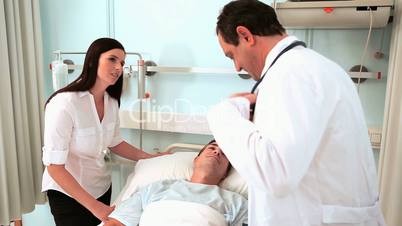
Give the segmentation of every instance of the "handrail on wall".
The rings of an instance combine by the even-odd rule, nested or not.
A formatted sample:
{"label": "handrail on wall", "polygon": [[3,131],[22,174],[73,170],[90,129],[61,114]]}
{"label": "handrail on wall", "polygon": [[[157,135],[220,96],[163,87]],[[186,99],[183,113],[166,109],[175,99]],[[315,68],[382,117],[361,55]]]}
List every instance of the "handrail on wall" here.
{"label": "handrail on wall", "polygon": [[[154,67],[155,63],[149,61],[145,62],[142,57],[141,53],[131,52],[127,52],[126,55],[134,55],[138,56],[137,65],[131,65],[127,68],[129,68],[129,76],[134,72],[138,73],[137,81],[138,87],[138,99],[145,99],[145,76],[148,73],[153,74],[158,72],[161,73],[189,73],[212,74],[238,74],[240,77],[245,78],[249,77],[246,71],[242,71],[238,72],[236,70],[227,68],[214,68],[192,67],[177,67],[155,66]],[[372,79],[376,79],[378,80],[382,78],[382,72],[348,72],[351,78]],[[139,101],[140,114],[139,115],[140,119],[139,123],[140,139],[139,146],[142,150],[143,132],[144,128],[143,111],[143,101]],[[61,60],[61,55],[72,54],[86,54],[86,52],[72,52],[56,50],[52,53],[56,55],[56,60]],[[83,65],[76,65],[72,64],[68,65],[68,69],[81,69]],[[149,62],[151,64],[146,64]]]}

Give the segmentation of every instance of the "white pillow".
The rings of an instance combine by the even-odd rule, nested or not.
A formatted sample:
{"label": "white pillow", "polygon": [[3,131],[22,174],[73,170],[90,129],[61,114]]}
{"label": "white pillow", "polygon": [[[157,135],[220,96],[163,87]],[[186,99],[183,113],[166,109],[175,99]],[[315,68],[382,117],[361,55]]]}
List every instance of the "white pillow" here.
{"label": "white pillow", "polygon": [[[189,180],[193,171],[193,160],[198,154],[198,152],[177,152],[171,155],[166,155],[154,158],[141,160],[137,162],[133,173],[130,174],[127,180],[126,184],[114,203],[117,204],[123,201],[143,187],[153,182],[168,179],[185,179]],[[247,198],[247,186],[245,180],[240,177],[236,170],[232,167],[228,176],[218,185],[222,188],[231,191],[236,192]]]}

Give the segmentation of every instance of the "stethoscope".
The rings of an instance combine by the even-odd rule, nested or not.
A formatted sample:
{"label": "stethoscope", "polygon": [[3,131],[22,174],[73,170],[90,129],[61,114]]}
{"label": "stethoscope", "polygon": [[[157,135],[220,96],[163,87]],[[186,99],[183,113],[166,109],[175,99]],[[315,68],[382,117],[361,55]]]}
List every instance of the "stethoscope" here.
{"label": "stethoscope", "polygon": [[[266,71],[261,77],[254,85],[251,91],[251,93],[254,93],[259,85],[261,83],[268,71],[275,63],[279,58],[281,56],[285,53],[291,49],[295,48],[297,46],[301,46],[306,47],[306,45],[304,42],[300,41],[296,41],[292,43],[280,52],[273,61],[269,67]],[[251,120],[255,109],[255,104],[251,104],[250,107],[250,114],[251,116],[250,118]]]}

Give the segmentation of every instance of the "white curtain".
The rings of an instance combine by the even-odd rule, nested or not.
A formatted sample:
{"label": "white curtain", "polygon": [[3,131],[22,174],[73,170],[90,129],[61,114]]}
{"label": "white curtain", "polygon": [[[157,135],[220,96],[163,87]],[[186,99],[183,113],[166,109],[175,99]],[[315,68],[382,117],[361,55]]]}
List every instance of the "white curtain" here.
{"label": "white curtain", "polygon": [[42,171],[41,154],[43,123],[43,61],[39,8],[39,0],[0,0],[0,119],[0,225],[4,224],[8,225],[10,220],[19,219],[23,213],[31,212],[37,203],[44,202],[44,195],[40,193]]}
{"label": "white curtain", "polygon": [[402,40],[402,23],[401,19],[402,11],[402,2],[399,0],[395,0],[393,32],[391,42],[389,68],[384,118],[383,141],[381,149],[379,166],[380,186],[380,199],[382,204],[382,208],[386,221],[389,226],[398,226],[402,225],[402,216],[401,212],[402,208],[402,125]]}

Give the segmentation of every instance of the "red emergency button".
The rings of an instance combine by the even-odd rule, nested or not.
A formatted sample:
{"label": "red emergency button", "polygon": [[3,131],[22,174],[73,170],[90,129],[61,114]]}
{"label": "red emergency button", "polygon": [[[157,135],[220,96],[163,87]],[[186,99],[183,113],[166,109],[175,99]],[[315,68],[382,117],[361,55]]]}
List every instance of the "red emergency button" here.
{"label": "red emergency button", "polygon": [[378,80],[381,79],[382,75],[381,72],[377,72],[377,78]]}
{"label": "red emergency button", "polygon": [[330,7],[326,7],[322,10],[324,10],[324,12],[328,13],[332,13],[334,9],[335,8]]}

